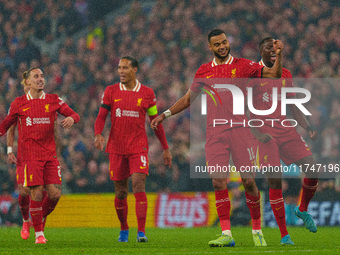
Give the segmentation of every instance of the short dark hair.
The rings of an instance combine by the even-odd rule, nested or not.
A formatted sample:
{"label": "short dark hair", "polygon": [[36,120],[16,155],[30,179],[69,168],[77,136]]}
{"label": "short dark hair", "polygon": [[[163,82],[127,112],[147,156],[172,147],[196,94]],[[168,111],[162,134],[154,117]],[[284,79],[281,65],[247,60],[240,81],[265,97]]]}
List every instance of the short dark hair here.
{"label": "short dark hair", "polygon": [[132,66],[133,67],[137,67],[138,70],[139,65],[138,61],[134,58],[130,56],[125,56],[120,59],[126,59],[130,61]]}
{"label": "short dark hair", "polygon": [[208,35],[208,40],[209,44],[210,42],[211,37],[218,36],[218,35],[225,34],[225,32],[221,29],[213,29]]}
{"label": "short dark hair", "polygon": [[273,38],[269,36],[270,37],[266,37],[260,41],[259,46],[260,51],[262,46],[267,40],[275,40]]}

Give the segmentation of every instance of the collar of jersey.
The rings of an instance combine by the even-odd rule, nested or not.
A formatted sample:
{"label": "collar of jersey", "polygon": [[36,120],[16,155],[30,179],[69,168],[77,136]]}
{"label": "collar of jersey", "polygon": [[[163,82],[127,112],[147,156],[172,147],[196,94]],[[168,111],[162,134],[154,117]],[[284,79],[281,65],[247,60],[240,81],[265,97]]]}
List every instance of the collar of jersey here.
{"label": "collar of jersey", "polygon": [[[229,54],[229,56],[225,62],[224,64],[231,64],[232,63],[234,58]],[[214,58],[212,62],[212,67],[217,66],[218,65],[215,58]]]}
{"label": "collar of jersey", "polygon": [[[34,99],[31,95],[30,91],[29,91],[26,96],[28,100],[30,100]],[[46,96],[44,92],[42,92],[42,95],[38,98],[41,99],[45,99]]]}
{"label": "collar of jersey", "polygon": [[259,63],[262,67],[263,66],[267,67],[264,62],[262,58]]}
{"label": "collar of jersey", "polygon": [[[141,87],[141,86],[140,82],[136,79],[136,84],[132,91],[136,92],[140,92],[139,91]],[[119,87],[121,91],[125,91],[127,90],[124,84],[120,83],[119,82]]]}

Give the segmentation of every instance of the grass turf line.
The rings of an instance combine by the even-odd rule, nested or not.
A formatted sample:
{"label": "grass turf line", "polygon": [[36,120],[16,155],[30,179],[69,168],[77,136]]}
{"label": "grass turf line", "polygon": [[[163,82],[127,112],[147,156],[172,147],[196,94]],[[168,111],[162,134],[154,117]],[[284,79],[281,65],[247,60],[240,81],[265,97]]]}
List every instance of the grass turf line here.
{"label": "grass turf line", "polygon": [[278,229],[264,228],[263,232],[268,245],[267,247],[254,247],[250,227],[236,227],[232,228],[233,237],[236,243],[236,247],[212,248],[208,247],[208,242],[213,239],[217,238],[220,233],[220,228],[216,227],[210,228],[174,229],[158,229],[152,228],[145,230],[149,241],[148,243],[136,243],[137,229],[130,229],[129,243],[117,243],[119,229],[101,228],[46,228],[45,235],[48,240],[47,244],[43,244],[39,245],[34,243],[34,232],[31,228],[31,237],[27,240],[22,240],[20,236],[20,228],[0,228],[0,254],[46,254],[50,255],[61,254],[150,254],[154,255],[163,254],[273,254],[340,254],[340,227],[319,227],[318,232],[314,234],[301,227],[289,227],[288,230],[295,244],[294,246],[281,246],[280,241],[281,237]]}

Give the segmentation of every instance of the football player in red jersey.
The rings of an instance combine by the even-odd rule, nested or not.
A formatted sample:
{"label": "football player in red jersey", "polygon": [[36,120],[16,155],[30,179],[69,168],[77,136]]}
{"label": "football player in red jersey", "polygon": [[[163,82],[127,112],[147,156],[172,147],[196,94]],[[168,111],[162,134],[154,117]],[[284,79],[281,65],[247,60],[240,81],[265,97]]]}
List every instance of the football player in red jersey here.
{"label": "football player in red jersey", "polygon": [[[131,175],[132,188],[136,201],[136,213],[138,225],[137,242],[147,242],[148,240],[145,234],[145,226],[147,211],[147,199],[145,191],[145,183],[148,172],[149,165],[148,154],[148,143],[145,128],[145,117],[147,113],[151,120],[158,116],[157,111],[155,92],[150,88],[141,84],[136,78],[136,73],[138,69],[138,61],[129,56],[121,58],[118,67],[118,72],[121,82],[107,87],[104,93],[101,106],[99,112],[95,125],[95,147],[103,151],[105,139],[101,134],[104,128],[106,117],[111,110],[111,129],[106,149],[109,154],[110,166],[110,178],[114,181],[115,191],[115,208],[121,224],[121,229],[118,242],[128,242],[129,228],[127,221],[127,213],[128,209],[127,202],[129,179]],[[163,127],[159,126],[155,133],[162,145],[164,151],[163,152],[164,163],[170,167],[172,163],[172,158],[165,135]]]}
{"label": "football player in red jersey", "polygon": [[[18,123],[15,123],[8,129],[7,134],[7,146],[8,162],[11,164],[16,164],[16,174],[19,193],[18,201],[23,220],[23,225],[21,231],[21,237],[25,240],[29,238],[30,234],[30,228],[29,209],[30,199],[29,195],[30,191],[29,187],[24,187],[24,170],[21,157],[20,147],[18,147],[17,154],[17,158],[15,155],[13,149],[15,133],[15,129]],[[46,197],[46,192],[44,189],[43,196],[43,202],[42,206],[43,212],[43,227],[46,222],[46,218],[51,212],[50,208],[54,206],[55,202],[51,200],[47,195]],[[57,123],[55,120],[55,137],[56,143],[57,155],[60,155],[60,139],[57,132]],[[30,89],[30,85],[26,83],[25,77],[21,82],[24,88],[24,92],[26,96]]]}
{"label": "football player in red jersey", "polygon": [[[279,102],[276,109],[272,114],[263,116],[257,115],[250,112],[250,119],[261,119],[265,124],[261,127],[252,127],[251,130],[258,141],[258,164],[264,166],[281,166],[280,157],[287,166],[293,163],[299,166],[303,166],[302,171],[306,173],[302,186],[302,197],[300,207],[295,209],[295,214],[303,220],[307,228],[312,232],[316,232],[317,228],[310,214],[307,213],[307,207],[316,190],[318,181],[316,173],[306,171],[316,164],[309,147],[294,127],[286,127],[279,124],[282,120],[286,119],[286,115],[281,115],[281,105]],[[269,191],[269,197],[272,209],[281,233],[281,244],[294,244],[289,235],[286,227],[284,202],[282,194],[282,171],[273,175],[268,175]],[[254,108],[259,110],[264,109],[270,109],[272,105],[272,97],[265,97],[266,94],[270,96],[273,88],[277,88],[280,96],[282,87],[293,87],[292,76],[288,69],[283,68],[282,79],[276,80],[267,80],[259,82],[253,81],[255,85],[253,96]],[[266,37],[259,43],[260,53],[262,58],[259,64],[268,67],[272,67],[276,58],[274,47],[274,39],[270,37]],[[301,127],[306,130],[311,140],[317,139],[317,132],[313,130],[300,110],[293,104],[289,104],[289,109],[293,117]],[[276,120],[273,126],[264,120],[266,119],[272,119]],[[290,98],[296,97],[294,93],[290,93],[286,96]]]}
{"label": "football player in red jersey", "polygon": [[[28,239],[30,235],[30,231],[29,206],[30,200],[29,195],[30,191],[29,187],[23,187],[24,178],[24,174],[21,162],[21,155],[19,147],[17,153],[17,158],[13,151],[14,138],[15,134],[15,129],[18,123],[14,123],[9,129],[7,133],[7,148],[8,162],[12,164],[16,164],[17,180],[19,192],[18,201],[23,220],[23,225],[21,231],[21,236],[24,240]],[[23,79],[22,84],[24,87],[24,91],[26,95],[29,91],[29,87]]]}
{"label": "football player in red jersey", "polygon": [[48,206],[49,213],[53,211],[61,195],[61,173],[59,164],[57,159],[54,132],[54,124],[57,112],[67,117],[62,122],[63,128],[69,128],[80,119],[78,114],[73,111],[66,103],[55,94],[45,94],[43,90],[45,85],[43,72],[38,68],[32,68],[23,74],[24,81],[30,86],[30,90],[26,95],[16,98],[11,105],[9,112],[5,119],[0,126],[0,135],[4,135],[13,124],[17,122],[19,126],[18,130],[19,134],[18,138],[24,172],[24,182],[23,186],[30,188],[31,201],[30,204],[30,211],[33,224],[35,231],[36,243],[46,243],[43,230],[43,189],[45,184],[48,199],[49,197]]}
{"label": "football player in red jersey", "polygon": [[[201,65],[194,78],[248,78],[255,77],[280,78],[282,74],[282,67],[281,54],[283,47],[283,43],[277,39],[274,43],[277,57],[272,68],[265,67],[246,59],[240,58],[238,59],[231,56],[229,41],[224,31],[219,29],[214,29],[208,34],[209,49],[214,53],[214,58],[211,62]],[[251,166],[254,159],[249,157],[249,150],[254,148],[253,138],[249,128],[243,128],[239,125],[222,125],[213,127],[212,123],[218,109],[207,114],[206,153],[206,160],[208,165],[218,165],[228,166],[231,152],[234,164],[239,169],[243,166]],[[209,242],[210,247],[234,246],[235,242],[232,237],[230,226],[230,202],[227,187],[227,178],[215,178],[212,174],[212,182],[215,193],[217,213],[219,217],[222,230],[222,235],[217,239]],[[265,246],[267,245],[264,239],[261,228],[260,195],[253,175],[249,176],[241,172],[242,181],[246,191],[247,204],[251,215],[253,228],[252,233],[255,246]],[[201,91],[200,88],[201,84],[194,82],[186,94],[167,110],[152,121],[151,127],[156,128],[164,119],[180,112],[190,106],[190,102],[196,98]],[[246,115],[235,116],[230,109],[234,109],[232,108],[231,92],[222,92],[226,94],[222,97],[223,107],[219,107],[224,119],[228,119],[237,118],[237,123],[247,119]],[[209,107],[209,103],[213,104],[211,99],[208,103],[208,110],[213,108]]]}

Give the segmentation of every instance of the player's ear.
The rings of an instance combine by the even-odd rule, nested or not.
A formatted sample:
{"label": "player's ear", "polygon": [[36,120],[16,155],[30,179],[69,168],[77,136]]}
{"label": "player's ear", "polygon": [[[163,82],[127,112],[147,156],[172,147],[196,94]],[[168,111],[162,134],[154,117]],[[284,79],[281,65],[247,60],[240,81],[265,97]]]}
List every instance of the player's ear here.
{"label": "player's ear", "polygon": [[133,69],[134,73],[137,73],[138,69],[139,68],[135,67]]}
{"label": "player's ear", "polygon": [[213,51],[213,50],[210,43],[209,42],[208,46],[211,51]]}

